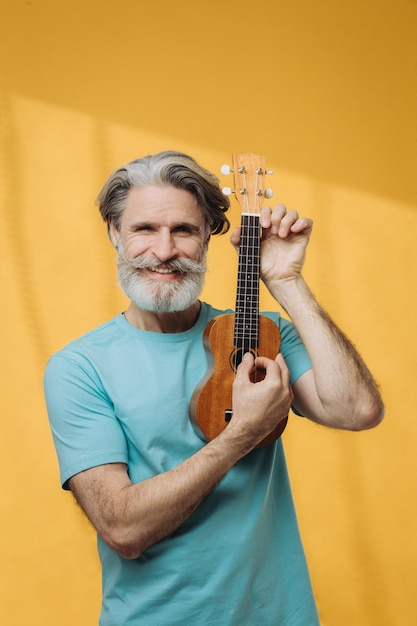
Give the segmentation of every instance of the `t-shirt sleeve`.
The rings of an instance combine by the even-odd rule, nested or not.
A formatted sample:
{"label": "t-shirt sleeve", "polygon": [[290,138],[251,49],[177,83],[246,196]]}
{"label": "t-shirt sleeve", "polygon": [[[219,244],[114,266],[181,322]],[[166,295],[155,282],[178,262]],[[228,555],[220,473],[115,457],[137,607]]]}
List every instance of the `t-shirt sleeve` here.
{"label": "t-shirt sleeve", "polygon": [[76,474],[89,468],[108,463],[122,462],[127,463],[128,455],[126,439],[122,428],[114,413],[112,402],[106,393],[95,369],[87,360],[83,362],[63,355],[55,355],[50,360],[47,366],[44,379],[44,386],[47,410],[60,468],[61,483],[64,489],[68,489],[68,480]]}
{"label": "t-shirt sleeve", "polygon": [[298,333],[293,324],[280,316],[279,322],[279,326],[281,334],[281,352],[290,371],[290,381],[292,386],[298,378],[308,370],[312,368],[312,364],[305,347]]}
{"label": "t-shirt sleeve", "polygon": [[[280,350],[290,371],[290,384],[293,385],[299,377],[307,371],[312,368],[312,364],[305,347],[294,325],[286,319],[281,317],[279,313],[267,313],[265,314],[276,322],[279,328],[281,336],[281,343]],[[293,405],[292,409],[295,414],[302,417],[302,414],[297,411]]]}
{"label": "t-shirt sleeve", "polygon": [[280,313],[263,313],[272,319],[278,326],[281,336],[281,343],[280,350],[290,371],[290,382],[292,386],[300,376],[308,370],[312,368],[312,364],[305,347],[295,327],[291,322],[280,316]]}

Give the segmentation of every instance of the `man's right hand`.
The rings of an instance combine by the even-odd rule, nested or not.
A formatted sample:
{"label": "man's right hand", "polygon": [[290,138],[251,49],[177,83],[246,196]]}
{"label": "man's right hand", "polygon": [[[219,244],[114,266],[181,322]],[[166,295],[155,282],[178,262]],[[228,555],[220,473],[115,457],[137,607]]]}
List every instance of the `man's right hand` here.
{"label": "man's right hand", "polygon": [[[242,438],[254,447],[273,431],[279,422],[287,416],[293,400],[293,393],[290,384],[290,374],[282,355],[278,354],[275,360],[264,357],[254,358],[252,354],[246,353],[239,366],[233,386],[233,417],[228,426],[229,433]],[[252,382],[250,376],[255,366],[265,370],[265,376],[263,380],[258,382]]]}

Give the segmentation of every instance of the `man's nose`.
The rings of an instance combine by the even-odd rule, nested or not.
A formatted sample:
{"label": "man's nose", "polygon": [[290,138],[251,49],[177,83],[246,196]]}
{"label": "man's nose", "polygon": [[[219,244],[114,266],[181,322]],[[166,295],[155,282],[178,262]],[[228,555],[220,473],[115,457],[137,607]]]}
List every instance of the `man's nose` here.
{"label": "man's nose", "polygon": [[157,234],[155,238],[153,243],[152,250],[153,254],[161,261],[166,261],[169,259],[174,257],[177,253],[175,239],[173,235],[169,229],[161,229]]}

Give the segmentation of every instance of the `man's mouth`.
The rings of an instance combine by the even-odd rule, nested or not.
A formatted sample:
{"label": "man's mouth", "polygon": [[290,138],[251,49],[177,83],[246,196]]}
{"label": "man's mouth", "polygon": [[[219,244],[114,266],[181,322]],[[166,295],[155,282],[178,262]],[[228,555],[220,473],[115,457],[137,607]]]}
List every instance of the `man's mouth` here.
{"label": "man's mouth", "polygon": [[170,267],[166,267],[162,266],[162,267],[157,266],[155,267],[149,267],[140,269],[139,272],[143,272],[144,271],[152,275],[156,278],[157,276],[161,276],[161,278],[172,278],[180,276],[181,272],[177,269]]}
{"label": "man's mouth", "polygon": [[149,268],[151,272],[152,271],[161,274],[169,274],[178,273],[178,270],[175,270],[171,268],[156,267],[158,268]]}

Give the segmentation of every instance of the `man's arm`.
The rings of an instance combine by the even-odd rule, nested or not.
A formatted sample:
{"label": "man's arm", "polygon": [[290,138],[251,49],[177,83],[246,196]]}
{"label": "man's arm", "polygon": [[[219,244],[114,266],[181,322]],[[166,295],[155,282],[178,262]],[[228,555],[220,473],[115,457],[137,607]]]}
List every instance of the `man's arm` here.
{"label": "man's arm", "polygon": [[70,479],[69,485],[75,497],[104,541],[113,549],[126,558],[136,558],[151,545],[163,539],[177,529],[197,508],[232,467],[274,429],[278,422],[286,417],[294,397],[289,382],[289,373],[281,354],[274,361],[263,358],[257,359],[257,365],[267,371],[264,381],[256,383],[250,382],[250,373],[254,364],[253,356],[248,354],[243,359],[236,376],[233,389],[233,417],[226,429],[213,440],[176,468],[136,484],[131,483],[125,464],[118,463],[103,465],[81,472]]}
{"label": "man's arm", "polygon": [[[300,412],[314,421],[330,427],[353,430],[360,430],[376,426],[383,417],[384,407],[377,387],[367,367],[351,343],[319,305],[304,280],[301,273],[313,224],[311,219],[299,217],[295,211],[287,211],[283,205],[277,205],[272,212],[267,206],[262,209],[260,219],[263,230],[261,246],[261,276],[272,295],[287,312],[300,335],[311,359],[313,368],[301,376],[294,385],[294,405]],[[234,229],[231,238],[233,245],[239,246],[239,229]]]}
{"label": "man's arm", "polygon": [[313,367],[296,381],[293,388],[295,397],[294,405],[302,414],[320,424],[339,429],[360,430],[374,427],[382,420],[384,409],[380,394],[371,374],[353,345],[319,305],[302,279],[296,283],[287,285],[280,292],[281,302],[291,317],[309,354]]}

